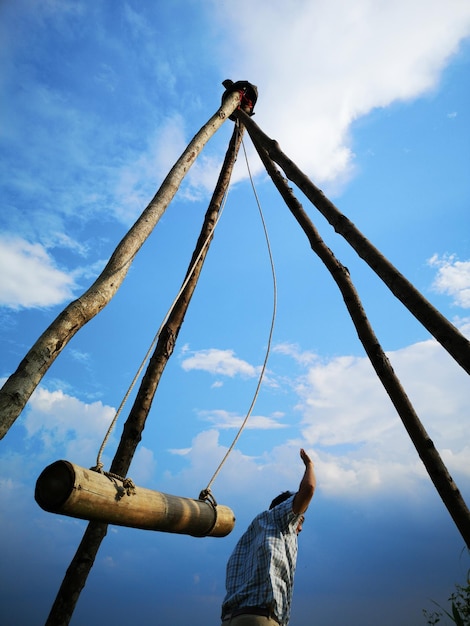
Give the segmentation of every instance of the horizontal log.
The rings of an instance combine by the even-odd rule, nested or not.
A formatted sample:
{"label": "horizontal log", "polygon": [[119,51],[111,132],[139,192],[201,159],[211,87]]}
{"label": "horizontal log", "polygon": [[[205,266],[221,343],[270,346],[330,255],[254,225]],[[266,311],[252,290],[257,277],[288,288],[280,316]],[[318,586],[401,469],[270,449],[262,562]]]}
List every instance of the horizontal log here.
{"label": "horizontal log", "polygon": [[36,482],[35,500],[43,510],[82,519],[147,530],[152,530],[198,536],[224,537],[230,533],[236,523],[233,511],[228,507],[221,505],[213,506],[210,502],[175,496],[139,487],[127,488],[123,481],[92,470],[86,469],[64,460],[55,462],[44,469]]}

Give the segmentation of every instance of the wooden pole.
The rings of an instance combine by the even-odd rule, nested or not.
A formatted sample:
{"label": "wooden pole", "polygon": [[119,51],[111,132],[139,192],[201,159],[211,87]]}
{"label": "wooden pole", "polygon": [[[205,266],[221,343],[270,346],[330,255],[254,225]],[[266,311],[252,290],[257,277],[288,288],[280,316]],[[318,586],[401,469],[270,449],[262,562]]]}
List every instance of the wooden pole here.
{"label": "wooden pole", "polygon": [[[186,276],[191,275],[175,304],[169,317],[160,334],[154,353],[151,358],[132,408],[126,421],[118,448],[111,465],[111,472],[120,476],[126,476],[137,446],[141,439],[146,420],[163,371],[173,351],[176,339],[182,324],[205,259],[217,217],[228,186],[241,142],[243,129],[236,126],[234,130],[208,210]],[[93,565],[100,546],[107,532],[107,523],[90,521],[79,546],[68,568],[47,620],[45,626],[68,626],[78,599]]]}
{"label": "wooden pole", "polygon": [[168,361],[172,353],[187,310],[194,292],[213,236],[213,232],[223,199],[227,190],[242,139],[244,128],[235,126],[211,201],[207,210],[204,222],[185,277],[185,286],[175,304],[161,332],[154,352],[152,356],[138,392],[133,406],[125,423],[123,433],[111,467],[110,471],[124,477],[129,469],[131,459],[140,440],[151,405],[159,382]]}
{"label": "wooden pole", "polygon": [[256,149],[274,183],[287,205],[307,236],[313,250],[325,264],[340,290],[349,313],[354,324],[359,338],[362,343],[371,363],[398,413],[437,491],[467,546],[470,550],[470,512],[457,486],[453,480],[427,432],[416,413],[389,360],[379,342],[363,308],[360,298],[350,277],[349,271],[341,264],[321,238],[317,230],[312,222],[261,144],[254,140]]}
{"label": "wooden pole", "polygon": [[205,501],[179,497],[135,486],[127,482],[108,475],[80,467],[62,459],[45,468],[37,480],[35,492],[36,502],[46,511],[92,521],[141,529],[198,536],[225,537],[234,528],[235,518],[230,508],[219,504],[215,506]]}
{"label": "wooden pole", "polygon": [[352,222],[341,213],[331,201],[327,199],[321,190],[282,152],[278,143],[267,136],[248,115],[239,109],[234,114],[245,126],[254,143],[262,146],[272,160],[279,164],[289,179],[296,184],[335,229],[367,263],[389,288],[392,292],[436,339],[466,372],[470,374],[470,342],[428,301],[424,297],[371,243],[356,227]]}
{"label": "wooden pole", "polygon": [[118,245],[103,271],[87,291],[81,296],[66,307],[37,340],[20,363],[17,369],[7,380],[0,390],[0,440],[6,433],[20,414],[31,395],[48,369],[76,332],[103,309],[110,301],[122,283],[137,253],[152,231],[176,193],[182,180],[207,142],[240,103],[242,95],[238,92],[232,92],[224,100],[220,108],[198,132],[168,174],[155,196],[132,227]]}

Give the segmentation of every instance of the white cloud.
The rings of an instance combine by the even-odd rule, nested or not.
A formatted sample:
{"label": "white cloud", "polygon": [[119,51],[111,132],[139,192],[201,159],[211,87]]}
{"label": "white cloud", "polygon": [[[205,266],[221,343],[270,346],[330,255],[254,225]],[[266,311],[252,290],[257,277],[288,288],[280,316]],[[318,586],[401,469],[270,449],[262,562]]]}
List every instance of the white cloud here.
{"label": "white cloud", "polygon": [[290,356],[296,361],[302,365],[307,365],[313,363],[318,359],[318,355],[312,352],[302,351],[298,345],[285,342],[273,346],[273,352]]}
{"label": "white cloud", "polygon": [[179,456],[185,456],[191,452],[191,448],[183,448],[179,449],[170,449],[167,451],[171,454]]}
{"label": "white cloud", "polygon": [[59,304],[71,298],[75,284],[74,277],[58,269],[45,248],[39,244],[32,244],[18,237],[12,237],[0,236],[0,265],[2,269],[0,276],[0,304],[14,309],[33,307],[45,307]]}
{"label": "white cloud", "polygon": [[[364,490],[389,488],[392,483],[403,487],[410,486],[425,475],[425,471],[399,417],[366,358],[341,357],[324,364],[315,365],[309,369],[298,389],[301,400],[298,407],[303,416],[302,434],[310,446],[317,450],[327,479],[323,484],[326,489],[338,492],[357,484]],[[428,340],[391,353],[389,358],[422,423],[448,465],[449,471],[470,478],[466,443],[470,434],[470,429],[467,418],[470,408],[468,393],[468,376],[452,360],[436,341]]]}
{"label": "white cloud", "polygon": [[62,247],[67,249],[72,250],[82,257],[86,257],[89,252],[89,247],[88,243],[81,242],[71,237],[64,232],[53,232],[50,245],[48,242],[49,247],[55,246],[56,247]]}
{"label": "white cloud", "polygon": [[90,354],[76,349],[71,348],[73,349],[70,349],[70,354],[73,359],[78,362],[84,365],[85,365],[89,362],[90,358]]}
{"label": "white cloud", "polygon": [[463,308],[470,308],[470,261],[459,261],[455,255],[445,255],[440,258],[437,254],[428,260],[428,264],[432,267],[437,268],[437,274],[432,286],[438,293],[442,293],[451,296],[454,304]]}
{"label": "white cloud", "polygon": [[[199,416],[205,420],[213,423],[214,427],[220,429],[239,429],[241,426],[246,416],[239,415],[225,410],[213,410],[209,411],[199,411]],[[252,415],[251,414],[246,425],[246,429],[268,430],[275,429],[284,428],[287,426],[279,421],[283,418],[283,413],[276,413],[270,416]]]}
{"label": "white cloud", "polygon": [[[300,447],[305,447],[315,464],[319,490],[326,496],[364,500],[386,490],[395,494],[404,488],[411,489],[424,478],[424,473],[414,459],[412,471],[406,465],[390,462],[382,466],[373,459],[357,459],[337,456],[308,447],[305,441],[300,439],[288,441],[271,449],[260,449],[259,454],[254,456],[243,453],[243,442],[239,443],[226,460],[215,481],[212,489],[216,498],[236,501],[242,496],[245,506],[260,507],[260,494],[264,494],[266,507],[275,495],[285,490],[297,490],[304,468],[299,456]],[[189,484],[200,486],[208,483],[227,451],[226,447],[220,444],[217,429],[201,433],[193,439],[191,450],[184,456],[188,465],[177,474],[166,476],[170,490],[175,492],[187,490]]]}
{"label": "white cloud", "polygon": [[[343,356],[326,361],[302,359],[300,347],[283,352],[305,366],[305,373],[294,386],[299,399],[297,407],[302,416],[302,422],[296,438],[271,449],[269,440],[260,440],[257,456],[245,455],[243,435],[221,471],[218,488],[222,492],[241,493],[246,486],[264,493],[271,493],[273,484],[295,488],[302,472],[298,462],[298,449],[303,446],[308,450],[315,462],[319,488],[324,495],[335,498],[365,499],[373,497],[415,493],[417,485],[430,484],[430,479],[402,423],[367,358]],[[467,489],[470,482],[469,448],[470,424],[467,418],[470,412],[467,375],[435,340],[427,340],[388,354],[392,365],[425,428],[432,439],[450,473]],[[214,428],[195,437],[190,448],[183,451],[188,467],[169,479],[173,481],[208,480],[210,471],[215,469],[228,448],[219,443],[219,432],[240,426],[241,416],[222,410],[200,412],[203,417],[213,422]],[[253,425],[253,429],[279,426],[282,415],[273,415]]]}
{"label": "white cloud", "polygon": [[351,122],[376,108],[417,97],[436,87],[440,73],[451,55],[456,52],[459,42],[470,34],[470,4],[464,0],[412,0],[382,1],[302,0],[293,7],[288,3],[276,0],[258,2],[255,7],[247,0],[236,3],[224,2],[213,3],[220,26],[226,33],[226,67],[230,69],[233,79],[248,79],[259,87],[259,98],[256,107],[263,130],[280,143],[282,149],[309,174],[320,181],[329,181],[348,176],[354,160],[348,135]]}
{"label": "white cloud", "polygon": [[457,327],[461,334],[470,339],[470,317],[453,316],[453,324]]}
{"label": "white cloud", "polygon": [[164,179],[186,148],[187,142],[185,138],[183,117],[177,114],[163,120],[158,130],[148,142],[146,149],[141,152],[137,159],[133,154],[129,154],[129,161],[109,172],[115,180],[114,189],[114,208],[116,217],[126,223],[131,223],[141,214]]}
{"label": "white cloud", "polygon": [[[352,120],[395,101],[414,98],[435,87],[441,71],[463,37],[470,35],[470,10],[467,1],[413,0],[412,9],[407,1],[372,3],[366,0],[346,4],[343,0],[299,1],[294,12],[289,4],[278,0],[258,2],[255,9],[245,0],[239,3],[219,2],[208,8],[222,47],[214,52],[218,65],[235,78],[247,78],[260,86],[256,117],[268,134],[279,140],[283,149],[312,176],[321,181],[346,180],[355,164],[348,135]],[[129,225],[142,211],[187,144],[188,117],[201,109],[199,94],[189,95],[178,84],[180,65],[157,46],[148,22],[142,15],[125,6],[124,12],[131,38],[150,54],[140,55],[136,76],[140,77],[131,87],[134,114],[146,121],[139,125],[142,134],[122,123],[117,128],[103,119],[82,104],[79,81],[71,91],[63,91],[58,84],[45,84],[29,70],[31,64],[23,62],[21,80],[28,85],[28,95],[8,111],[5,133],[14,146],[28,145],[28,152],[21,152],[21,164],[12,163],[5,175],[9,185],[26,196],[33,194],[42,206],[31,215],[31,223],[26,224],[18,207],[12,207],[9,224],[28,231],[28,237],[64,230],[64,219],[106,213]],[[189,173],[179,192],[186,198],[198,199],[212,189],[222,161],[204,152]],[[128,69],[113,34],[100,32],[100,43],[116,65],[102,60],[94,70],[95,79],[115,90],[119,64]],[[54,23],[67,41],[74,40],[78,32],[70,19],[87,19],[82,6],[78,11],[68,8],[54,14]],[[171,95],[171,115],[161,118],[169,109],[155,109],[155,101],[139,86],[153,81],[157,89]],[[9,56],[6,88],[18,78],[17,48],[13,46]],[[241,157],[236,167],[235,181],[247,175]],[[192,103],[177,113],[174,103]],[[134,59],[127,51],[126,63],[133,63]]]}
{"label": "white cloud", "polygon": [[[192,186],[192,193],[195,194],[194,190],[202,188],[207,195],[212,194],[218,179],[222,163],[219,157],[209,156],[202,154],[191,169],[188,178],[189,182]],[[198,195],[194,195],[195,199],[198,199]],[[233,185],[234,180],[233,176],[231,182]]]}
{"label": "white cloud", "polygon": [[247,377],[253,377],[259,374],[259,369],[251,365],[247,362],[236,357],[233,350],[222,350],[214,348],[195,352],[189,357],[185,358],[182,362],[182,366],[185,371],[196,370],[202,370],[214,374],[218,374],[233,377],[239,375]]}
{"label": "white cloud", "polygon": [[[243,436],[229,457],[217,481],[217,492],[242,495],[249,484],[251,490],[271,494],[274,483],[279,489],[296,488],[302,472],[298,455],[299,447],[305,447],[314,459],[320,489],[325,496],[364,499],[387,493],[409,493],[429,478],[402,424],[367,359],[343,356],[325,362],[304,360],[306,370],[296,387],[299,400],[297,408],[302,413],[302,423],[297,437],[272,448],[266,439],[256,456],[243,453]],[[424,425],[450,472],[459,480],[469,481],[468,443],[470,428],[467,418],[470,411],[467,376],[434,340],[428,340],[389,354],[393,366]],[[86,467],[93,463],[104,433],[115,411],[99,402],[87,404],[60,391],[50,392],[40,387],[32,397],[25,422],[29,438],[39,437],[46,449],[60,455],[62,449],[66,457]],[[213,423],[213,427],[196,436],[189,447],[169,451],[185,460],[186,467],[176,474],[165,473],[165,481],[170,492],[192,492],[203,487],[225,454],[227,447],[219,443],[219,431],[240,427],[242,416],[224,410],[200,411],[200,417]],[[152,480],[156,465],[152,450],[140,448],[130,471],[131,477],[141,485]],[[283,428],[281,412],[267,416],[252,416],[246,427],[252,431]],[[302,363],[300,348],[295,349],[290,356]]]}
{"label": "white cloud", "polygon": [[319,445],[326,446],[356,445],[370,439],[383,436],[386,431],[393,427],[393,418],[389,409],[384,412],[383,407],[386,396],[367,359],[354,357],[337,357],[329,362],[319,364],[310,368],[304,378],[300,380],[297,389],[300,399],[298,409],[303,413],[304,435],[313,447]]}
{"label": "white cloud", "polygon": [[131,466],[129,470],[128,475],[136,484],[141,486],[147,484],[153,477],[157,464],[153,451],[142,445],[140,445],[136,451]]}
{"label": "white cloud", "polygon": [[[372,441],[383,442],[389,434],[393,435],[397,424],[402,428],[398,417],[382,385],[366,357],[341,356],[327,361],[319,361],[308,367],[306,373],[298,379],[296,389],[299,399],[297,408],[302,414],[304,428],[303,433],[312,446],[349,446],[351,452]],[[431,435],[438,435],[446,442],[460,449],[467,427],[465,421],[459,418],[470,408],[467,388],[468,376],[433,338],[390,353],[388,357],[407,394]]]}
{"label": "white cloud", "polygon": [[[266,500],[287,488],[293,481],[294,489],[300,479],[299,468],[303,467],[300,460],[286,464],[285,450],[281,455],[276,449],[268,454],[260,450],[260,457],[255,457],[245,454],[239,449],[243,446],[237,446],[228,457],[213,487],[213,491],[217,499],[219,493],[229,500],[236,495],[242,495],[246,503],[251,500],[259,507],[259,493],[267,493]],[[190,451],[184,457],[187,463],[186,467],[175,475],[166,474],[169,491],[173,493],[194,492],[205,487],[225,455],[228,448],[219,443],[219,434],[216,429],[200,432],[193,440]],[[293,447],[287,455],[291,461],[298,456],[298,448],[293,454]],[[279,477],[283,478],[279,480],[280,488],[275,487]]]}
{"label": "white cloud", "polygon": [[88,404],[59,390],[55,391],[49,391],[42,387],[38,387],[31,397],[24,423],[29,438],[39,438],[46,451],[52,451],[57,454],[63,454],[78,464],[93,465],[104,436],[116,411],[111,407],[104,405],[99,401]]}
{"label": "white cloud", "polygon": [[[100,402],[86,403],[60,390],[52,391],[39,387],[32,395],[25,415],[24,424],[29,442],[41,442],[42,446],[41,455],[49,458],[53,455],[57,458],[65,458],[76,464],[86,467],[94,466],[104,437],[115,414],[115,409]],[[153,451],[141,445],[134,456],[129,474],[136,484],[145,485],[151,481],[157,466]],[[106,467],[108,461],[105,449],[102,460]]]}

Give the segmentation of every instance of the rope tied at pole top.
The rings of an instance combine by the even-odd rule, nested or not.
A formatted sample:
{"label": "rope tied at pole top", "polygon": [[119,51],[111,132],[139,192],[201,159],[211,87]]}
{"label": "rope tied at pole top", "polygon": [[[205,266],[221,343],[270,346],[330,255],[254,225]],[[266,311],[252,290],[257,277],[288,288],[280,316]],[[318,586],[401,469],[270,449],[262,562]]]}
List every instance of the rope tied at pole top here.
{"label": "rope tied at pole top", "polygon": [[[222,104],[229,95],[234,92],[239,92],[241,100],[238,108],[240,109],[250,116],[254,115],[253,110],[258,97],[258,90],[256,86],[247,81],[238,81],[234,82],[230,79],[226,79],[221,84],[227,89],[222,96]],[[238,120],[233,113],[229,118],[229,119],[238,123]]]}

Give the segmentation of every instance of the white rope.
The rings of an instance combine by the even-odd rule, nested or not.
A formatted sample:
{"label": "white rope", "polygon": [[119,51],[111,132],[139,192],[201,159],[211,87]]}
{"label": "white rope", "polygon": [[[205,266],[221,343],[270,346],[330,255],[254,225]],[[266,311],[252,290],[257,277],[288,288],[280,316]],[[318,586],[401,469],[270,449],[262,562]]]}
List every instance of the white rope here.
{"label": "white rope", "polygon": [[250,168],[244,143],[242,139],[242,144],[250,180],[263,226],[269,256],[271,268],[273,284],[273,310],[266,353],[256,389],[251,404],[239,430],[233,441],[205,489],[201,493],[200,498],[205,500],[210,494],[210,489],[212,485],[230,454],[238,441],[250,417],[258,397],[264,375],[266,369],[271,347],[277,308],[277,284],[275,270],[269,237],[261,206],[256,190]]}
{"label": "white rope", "polygon": [[172,303],[140,365],[130,385],[119,406],[100,447],[97,457],[96,466],[95,470],[100,471],[103,466],[101,459],[104,450],[108,442],[110,436],[125,405],[138,379],[158,341],[159,337],[173,310],[177,302],[192,276],[201,257],[215,231],[224,209],[230,187],[229,187],[223,197],[218,215],[213,228],[206,239],[202,247],[178,293]]}

